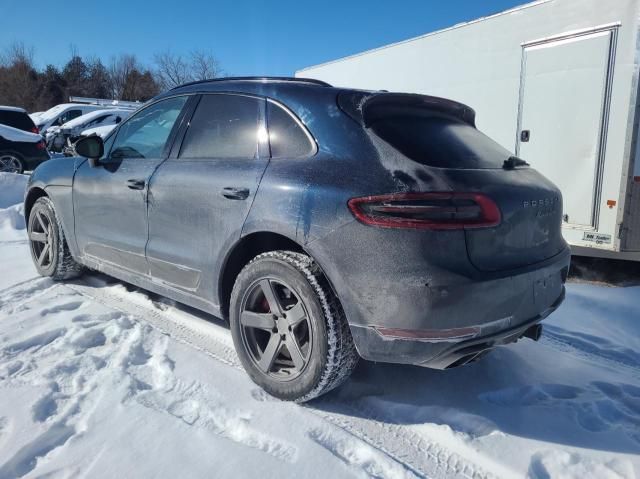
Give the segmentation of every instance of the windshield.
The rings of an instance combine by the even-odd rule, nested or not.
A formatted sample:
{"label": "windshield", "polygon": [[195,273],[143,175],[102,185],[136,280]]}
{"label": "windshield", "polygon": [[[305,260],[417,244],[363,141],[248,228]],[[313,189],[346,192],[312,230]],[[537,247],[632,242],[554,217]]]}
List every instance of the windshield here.
{"label": "windshield", "polygon": [[38,115],[38,121],[43,122],[45,122],[49,120],[54,118],[68,106],[63,104],[61,105],[57,105],[42,113]]}

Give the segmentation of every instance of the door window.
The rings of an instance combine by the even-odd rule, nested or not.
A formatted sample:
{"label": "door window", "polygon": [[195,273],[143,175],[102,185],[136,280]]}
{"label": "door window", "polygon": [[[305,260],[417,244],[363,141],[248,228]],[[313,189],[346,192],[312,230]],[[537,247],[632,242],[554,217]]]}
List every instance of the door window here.
{"label": "door window", "polygon": [[115,158],[158,158],[162,156],[168,139],[178,117],[187,100],[188,96],[181,96],[160,101],[144,109],[133,116],[118,129],[117,136],[112,147],[110,157]]}
{"label": "door window", "polygon": [[82,111],[78,109],[71,109],[62,114],[58,119],[56,123],[60,125],[64,124],[65,123],[82,115]]}
{"label": "door window", "polygon": [[180,158],[196,159],[209,158],[242,159],[253,159],[257,156],[260,127],[260,103],[265,100],[245,96],[221,94],[214,95],[204,95],[198,105],[184,138],[179,155]]}

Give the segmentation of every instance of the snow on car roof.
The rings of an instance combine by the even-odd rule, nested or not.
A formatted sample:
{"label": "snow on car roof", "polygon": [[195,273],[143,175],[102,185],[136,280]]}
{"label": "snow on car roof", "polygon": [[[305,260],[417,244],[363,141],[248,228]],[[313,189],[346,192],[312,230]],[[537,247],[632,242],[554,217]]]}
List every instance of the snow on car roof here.
{"label": "snow on car roof", "polygon": [[81,109],[87,109],[92,110],[105,108],[97,105],[84,104],[80,103],[63,103],[57,105],[42,113],[38,116],[39,120],[43,121],[47,121],[56,117],[60,113],[72,107],[75,107]]}
{"label": "snow on car roof", "polygon": [[21,112],[26,113],[26,110],[22,108],[13,106],[10,106],[0,105],[0,110],[6,111],[10,111]]}
{"label": "snow on car roof", "polygon": [[116,128],[117,124],[112,124],[90,128],[82,131],[82,136],[89,136],[93,134],[102,137],[100,138],[105,138],[112,130]]}
{"label": "snow on car roof", "polygon": [[17,129],[0,123],[0,136],[7,140],[16,142],[37,143],[43,140],[41,135]]}
{"label": "snow on car roof", "polygon": [[101,116],[106,115],[121,115],[128,116],[133,111],[129,110],[109,108],[103,108],[105,109],[95,110],[90,112],[73,119],[62,125],[62,129],[70,128],[74,128],[85,124]]}

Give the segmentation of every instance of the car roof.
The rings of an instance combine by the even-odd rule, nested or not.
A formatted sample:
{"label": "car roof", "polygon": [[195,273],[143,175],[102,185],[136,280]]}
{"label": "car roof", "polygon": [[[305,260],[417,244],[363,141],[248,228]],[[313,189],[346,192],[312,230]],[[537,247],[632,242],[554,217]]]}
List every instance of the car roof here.
{"label": "car roof", "polygon": [[66,122],[63,126],[66,125],[72,127],[74,127],[82,124],[104,115],[106,116],[111,115],[119,115],[130,114],[134,111],[130,109],[104,108],[102,109],[94,110],[84,114]]}
{"label": "car roof", "polygon": [[256,94],[268,96],[273,95],[282,95],[286,96],[288,92],[325,92],[341,90],[319,80],[303,78],[287,77],[225,77],[193,82],[178,86],[160,95],[158,98],[169,96],[181,93],[214,92],[232,92],[239,93]]}
{"label": "car roof", "polygon": [[257,76],[243,76],[241,77],[225,77],[201,80],[186,83],[176,87],[173,90],[192,85],[205,85],[210,84],[217,85],[222,83],[229,84],[241,84],[247,82],[270,83],[300,83],[327,87],[331,87],[331,85],[323,81],[315,79],[294,77]]}
{"label": "car roof", "polygon": [[12,106],[8,106],[0,105],[0,110],[5,111],[11,111],[18,112],[27,113],[25,109],[23,108]]}

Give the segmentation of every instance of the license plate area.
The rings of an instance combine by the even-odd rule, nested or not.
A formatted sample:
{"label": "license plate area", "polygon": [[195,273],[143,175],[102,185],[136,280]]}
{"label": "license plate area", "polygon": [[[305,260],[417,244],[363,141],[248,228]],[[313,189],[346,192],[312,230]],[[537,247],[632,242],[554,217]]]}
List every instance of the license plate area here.
{"label": "license plate area", "polygon": [[560,294],[562,284],[562,280],[560,272],[555,272],[555,273],[539,278],[534,281],[533,289],[534,303],[541,306],[547,306],[553,303]]}

